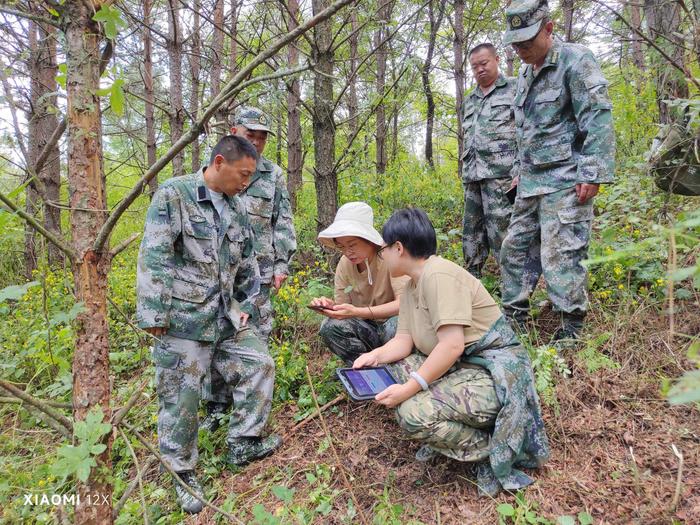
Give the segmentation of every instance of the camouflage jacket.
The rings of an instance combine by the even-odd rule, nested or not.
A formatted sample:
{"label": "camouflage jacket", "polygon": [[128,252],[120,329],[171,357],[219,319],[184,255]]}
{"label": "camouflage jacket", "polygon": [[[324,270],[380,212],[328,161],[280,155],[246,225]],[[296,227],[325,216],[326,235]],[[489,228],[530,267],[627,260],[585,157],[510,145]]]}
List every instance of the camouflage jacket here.
{"label": "camouflage jacket", "polygon": [[515,126],[512,105],[515,92],[515,78],[509,78],[499,75],[494,87],[486,96],[478,85],[465,100],[462,109],[462,124],[464,133],[463,166],[462,178],[464,182],[472,182],[487,179],[510,177],[516,153],[515,144]]}
{"label": "camouflage jacket", "polygon": [[252,239],[247,214],[239,197],[227,197],[227,204],[219,220],[201,171],[195,174],[173,178],[164,183],[154,195],[147,213],[144,235],[139,252],[137,272],[137,318],[140,328],[167,327],[169,335],[197,341],[212,341],[235,332],[239,327],[239,314],[242,308],[250,313],[250,301],[259,291],[260,280],[258,266],[254,256]]}
{"label": "camouflage jacket", "polygon": [[591,51],[582,46],[555,41],[538,73],[534,74],[532,65],[522,67],[518,78],[514,105],[518,155],[515,171],[520,177],[518,194],[525,197],[550,193],[572,187],[578,183],[612,183],[614,172],[615,140],[612,121],[611,104],[607,90],[607,82]]}
{"label": "camouflage jacket", "polygon": [[241,195],[248,213],[254,235],[254,248],[259,265],[262,283],[269,284],[272,280],[273,275],[289,274],[289,263],[296,250],[296,236],[292,220],[291,207],[282,168],[261,156],[249,186]]}

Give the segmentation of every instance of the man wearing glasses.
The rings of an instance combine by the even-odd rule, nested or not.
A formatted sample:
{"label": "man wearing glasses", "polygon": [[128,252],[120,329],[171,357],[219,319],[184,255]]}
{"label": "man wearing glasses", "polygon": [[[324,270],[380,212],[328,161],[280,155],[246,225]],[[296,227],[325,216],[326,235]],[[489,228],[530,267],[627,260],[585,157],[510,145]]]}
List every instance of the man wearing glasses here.
{"label": "man wearing glasses", "polygon": [[607,90],[608,83],[591,51],[580,45],[553,40],[553,25],[546,0],[524,0],[513,2],[506,11],[507,30],[504,34],[504,44],[511,44],[523,63],[516,86],[514,111],[518,152],[514,169],[518,193],[508,231],[501,248],[502,294],[504,312],[519,328],[528,320],[531,289],[526,273],[528,249],[533,241],[540,239],[542,271],[553,309],[561,313],[562,321],[553,340],[578,339],[587,310],[587,274],[580,261],[586,259],[593,215],[593,197],[598,193],[599,185],[613,181],[615,145],[610,101]]}

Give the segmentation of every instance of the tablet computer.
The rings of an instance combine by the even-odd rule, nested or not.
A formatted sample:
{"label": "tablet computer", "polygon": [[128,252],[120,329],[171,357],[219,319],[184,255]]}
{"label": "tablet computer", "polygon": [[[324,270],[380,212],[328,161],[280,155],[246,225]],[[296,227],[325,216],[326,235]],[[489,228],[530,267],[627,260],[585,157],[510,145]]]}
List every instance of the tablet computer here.
{"label": "tablet computer", "polygon": [[336,374],[347,391],[352,400],[358,401],[371,400],[379,393],[391,385],[398,383],[387,366],[382,365],[377,367],[370,367],[357,369],[349,368],[340,368],[336,369]]}

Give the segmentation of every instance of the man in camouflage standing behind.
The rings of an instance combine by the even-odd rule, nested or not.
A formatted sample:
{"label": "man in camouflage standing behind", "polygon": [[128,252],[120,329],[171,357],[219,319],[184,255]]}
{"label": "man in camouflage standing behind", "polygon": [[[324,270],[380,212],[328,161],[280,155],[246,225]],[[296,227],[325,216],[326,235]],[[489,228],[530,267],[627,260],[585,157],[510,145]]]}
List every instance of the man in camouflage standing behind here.
{"label": "man in camouflage standing behind", "polygon": [[[266,344],[272,332],[273,310],[270,298],[271,287],[278,291],[289,274],[289,263],[296,250],[296,236],[292,220],[291,207],[284,174],[280,167],[262,156],[270,130],[270,119],[260,110],[253,107],[242,107],[235,113],[231,134],[247,138],[255,147],[259,156],[256,170],[241,198],[245,204],[254,235],[254,250],[260,268],[261,282],[260,289],[250,321],[251,326]],[[227,409],[230,400],[221,377],[212,368],[210,381],[205,382],[204,397],[207,402],[207,417],[202,424],[203,428],[213,431],[218,428],[220,419]]]}
{"label": "man in camouflage standing behind", "polygon": [[503,312],[518,326],[528,319],[530,287],[525,271],[528,248],[533,240],[540,238],[542,270],[553,308],[562,314],[561,325],[554,336],[555,340],[577,339],[587,311],[587,273],[581,262],[586,258],[593,217],[593,197],[597,194],[600,184],[613,182],[615,142],[607,83],[591,51],[580,45],[565,43],[552,39],[553,23],[550,18],[547,0],[516,0],[506,9],[507,27],[503,43],[511,44],[523,62],[517,82],[514,106],[518,153],[515,168],[518,192],[509,229],[501,250]]}
{"label": "man in camouflage standing behind", "polygon": [[[508,78],[499,73],[499,59],[495,47],[488,42],[476,46],[469,52],[468,59],[477,85],[464,102],[461,116],[464,133],[463,164],[462,180],[464,186],[463,251],[466,269],[474,276],[481,280],[483,267],[490,250],[498,262],[502,243],[510,221],[512,206],[506,195],[511,186],[511,173],[516,155],[515,128],[512,107],[515,91],[515,78]],[[539,270],[538,249],[536,244],[533,264]],[[535,285],[539,275],[538,270],[534,274]]]}
{"label": "man in camouflage standing behind", "polygon": [[[259,288],[259,273],[254,255],[249,223],[244,205],[236,195],[244,189],[255,170],[257,155],[255,148],[242,137],[226,136],[214,147],[209,165],[197,173],[168,180],[156,192],[147,213],[144,235],[138,258],[137,281],[137,318],[139,326],[156,338],[153,351],[158,399],[158,439],[162,458],[201,499],[202,491],[194,472],[198,457],[198,409],[203,378],[211,366],[218,371],[235,403],[227,435],[229,464],[239,466],[270,453],[282,443],[278,436],[260,437],[270,412],[274,381],[274,363],[265,346],[246,325],[250,304]],[[178,502],[186,513],[198,513],[203,504],[175,482]]]}

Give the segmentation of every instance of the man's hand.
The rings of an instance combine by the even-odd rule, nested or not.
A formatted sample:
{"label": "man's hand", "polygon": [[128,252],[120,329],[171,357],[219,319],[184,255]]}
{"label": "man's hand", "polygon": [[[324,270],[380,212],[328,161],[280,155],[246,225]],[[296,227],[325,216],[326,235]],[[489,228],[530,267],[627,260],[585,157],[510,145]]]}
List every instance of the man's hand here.
{"label": "man's hand", "polygon": [[167,327],[149,327],[144,329],[146,332],[155,337],[160,337],[166,334],[166,333],[168,329]]}
{"label": "man's hand", "polygon": [[353,304],[344,303],[340,304],[333,305],[331,309],[320,311],[321,314],[334,319],[344,319],[358,317],[358,313],[357,309]]}
{"label": "man's hand", "polygon": [[598,193],[599,189],[599,184],[581,183],[576,184],[575,188],[579,203],[583,204],[593,197]]}
{"label": "man's hand", "polygon": [[411,397],[413,393],[407,384],[393,384],[375,396],[376,402],[389,408],[395,407]]}
{"label": "man's hand", "polygon": [[322,296],[322,297],[315,298],[310,301],[310,305],[313,306],[320,306],[326,308],[331,308],[335,305],[334,301],[328,298]]}
{"label": "man's hand", "polygon": [[380,365],[378,358],[375,353],[372,351],[359,356],[353,363],[352,368],[358,369],[356,368],[372,367]]}
{"label": "man's hand", "polygon": [[279,290],[282,285],[287,278],[288,278],[288,274],[281,274],[277,275],[273,275],[273,283],[275,290]]}
{"label": "man's hand", "polygon": [[250,316],[250,315],[244,312],[240,312],[240,326],[242,327],[247,325],[247,322]]}
{"label": "man's hand", "polygon": [[511,184],[509,190],[509,191],[511,190],[519,184],[519,176],[514,176],[511,182]]}

